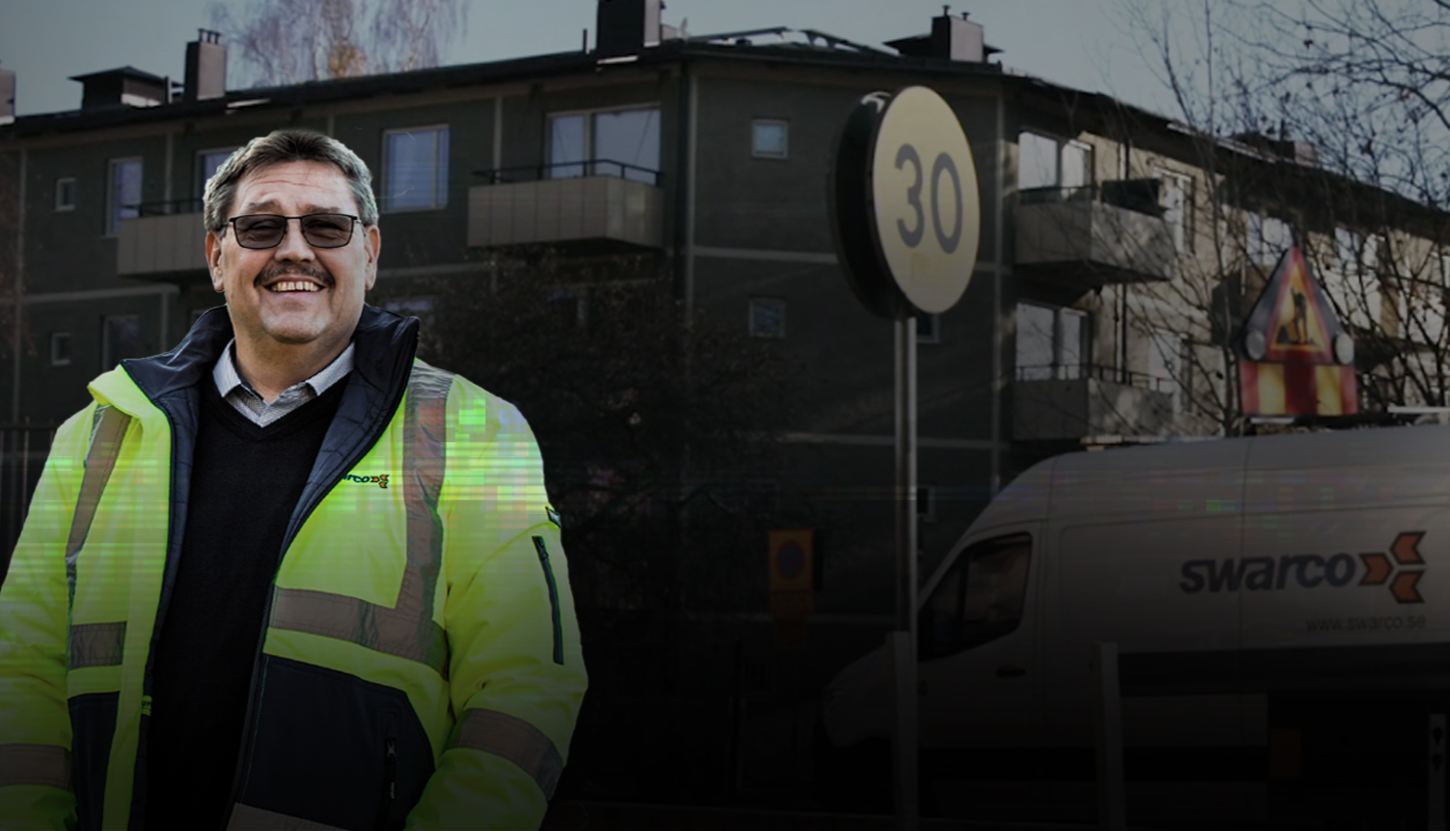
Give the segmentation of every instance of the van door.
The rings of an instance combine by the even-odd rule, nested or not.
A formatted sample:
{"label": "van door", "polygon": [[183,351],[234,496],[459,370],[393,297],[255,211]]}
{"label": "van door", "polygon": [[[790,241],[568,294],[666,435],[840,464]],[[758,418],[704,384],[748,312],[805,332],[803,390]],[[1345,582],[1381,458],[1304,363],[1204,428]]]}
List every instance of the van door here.
{"label": "van door", "polygon": [[1038,523],[1009,528],[998,528],[969,542],[956,552],[927,590],[919,609],[918,630],[921,742],[923,747],[1022,746],[1036,733],[1032,726],[1037,679],[1035,610],[1031,609],[1034,565]]}
{"label": "van door", "polygon": [[[1239,510],[1203,511],[1169,490],[1165,499],[1173,508],[1163,520],[1134,515],[1122,521],[1052,527],[1056,536],[1054,556],[1043,570],[1042,675],[1042,726],[1047,747],[1091,747],[1098,698],[1092,668],[1095,643],[1117,644],[1124,697],[1121,703],[1125,742],[1130,746],[1212,745],[1239,736],[1237,698],[1220,696],[1219,682],[1230,679],[1239,644],[1240,594],[1228,590],[1212,575],[1201,577],[1214,564],[1239,557],[1242,520]],[[1142,685],[1163,690],[1167,697],[1142,695]]]}

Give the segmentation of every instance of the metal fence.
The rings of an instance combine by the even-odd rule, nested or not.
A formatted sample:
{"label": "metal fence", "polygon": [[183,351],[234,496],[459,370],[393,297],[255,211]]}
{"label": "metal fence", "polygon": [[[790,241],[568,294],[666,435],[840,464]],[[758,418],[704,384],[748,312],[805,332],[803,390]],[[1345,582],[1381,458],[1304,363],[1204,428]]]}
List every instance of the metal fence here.
{"label": "metal fence", "polygon": [[46,423],[0,424],[0,582],[7,572],[13,550],[23,525],[29,504],[51,446],[58,425]]}

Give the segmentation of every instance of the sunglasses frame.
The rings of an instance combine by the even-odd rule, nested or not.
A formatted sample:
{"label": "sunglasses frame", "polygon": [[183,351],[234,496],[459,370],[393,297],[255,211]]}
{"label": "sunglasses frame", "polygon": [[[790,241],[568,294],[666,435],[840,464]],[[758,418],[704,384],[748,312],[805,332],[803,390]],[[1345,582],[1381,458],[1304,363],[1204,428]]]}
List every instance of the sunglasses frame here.
{"label": "sunglasses frame", "polygon": [[[239,246],[248,250],[270,250],[281,245],[290,229],[290,220],[299,220],[299,230],[308,246],[319,249],[330,250],[345,247],[350,243],[357,223],[362,223],[359,216],[330,212],[320,212],[301,216],[286,216],[274,214],[252,214],[233,217],[227,220],[226,224],[232,227],[233,235]],[[347,239],[336,245],[321,245],[316,243],[309,237],[305,228],[302,224],[302,220],[317,216],[343,217],[353,221],[349,224]],[[283,220],[283,231],[274,244],[262,246],[254,246],[245,244],[237,230],[235,223],[241,220],[251,219],[261,217]]]}

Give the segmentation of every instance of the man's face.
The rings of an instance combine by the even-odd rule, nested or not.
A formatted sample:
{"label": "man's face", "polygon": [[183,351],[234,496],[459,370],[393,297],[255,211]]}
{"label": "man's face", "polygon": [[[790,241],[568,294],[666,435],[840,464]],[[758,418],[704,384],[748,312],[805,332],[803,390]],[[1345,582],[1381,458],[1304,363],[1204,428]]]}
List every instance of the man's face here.
{"label": "man's face", "polygon": [[[365,292],[375,283],[380,240],[378,229],[355,223],[349,244],[333,249],[313,248],[304,238],[298,220],[288,220],[286,236],[276,248],[257,250],[240,246],[231,225],[220,236],[210,231],[206,239],[206,250],[214,288],[224,293],[237,338],[264,352],[283,344],[314,345],[340,351],[351,336],[361,315]],[[299,216],[317,213],[359,214],[345,175],[333,165],[317,162],[286,162],[249,173],[240,183],[227,218],[256,214]]]}

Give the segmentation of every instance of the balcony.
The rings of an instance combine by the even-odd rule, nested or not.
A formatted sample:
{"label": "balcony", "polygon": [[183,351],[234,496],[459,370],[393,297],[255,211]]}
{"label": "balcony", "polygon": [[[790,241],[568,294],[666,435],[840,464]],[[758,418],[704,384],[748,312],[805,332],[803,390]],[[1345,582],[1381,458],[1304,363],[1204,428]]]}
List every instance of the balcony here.
{"label": "balcony", "polygon": [[138,217],[120,220],[117,230],[117,272],[120,276],[143,277],[158,277],[184,272],[206,272],[204,243],[205,231],[200,200],[181,200],[170,202],[137,205]]}
{"label": "balcony", "polygon": [[1165,281],[1172,277],[1176,253],[1172,230],[1164,219],[1157,200],[1157,179],[1105,182],[1100,185],[1071,188],[1041,188],[1021,191],[1015,210],[1016,237],[1015,266],[1021,272],[1051,280],[1067,281],[1093,288],[1113,284]]}
{"label": "balcony", "polygon": [[469,189],[468,245],[489,248],[553,245],[581,253],[603,253],[663,248],[663,190],[657,185],[659,173],[608,159],[475,173],[491,180]]}
{"label": "balcony", "polygon": [[1019,367],[1013,390],[1013,439],[1018,441],[1077,440],[1090,436],[1120,435],[1125,436],[1160,435],[1172,425],[1175,409],[1176,383],[1172,380],[1107,367],[1087,366],[1056,366],[1052,367]]}

